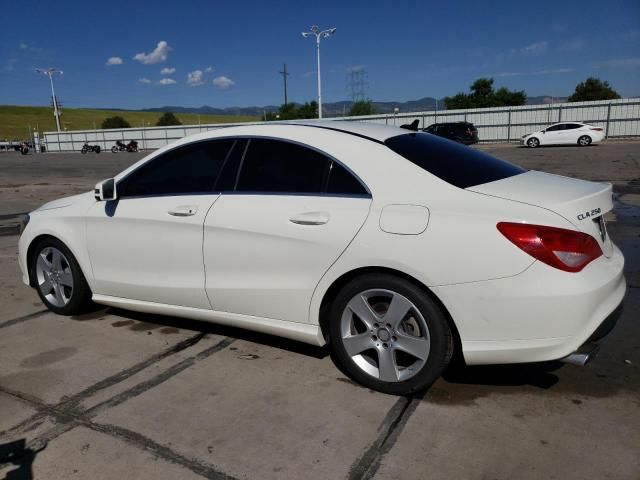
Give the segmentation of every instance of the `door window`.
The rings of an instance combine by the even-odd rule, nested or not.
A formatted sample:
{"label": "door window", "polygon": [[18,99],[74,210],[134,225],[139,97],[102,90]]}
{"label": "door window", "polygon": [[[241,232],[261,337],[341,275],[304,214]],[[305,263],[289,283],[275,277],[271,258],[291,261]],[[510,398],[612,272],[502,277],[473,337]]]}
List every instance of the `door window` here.
{"label": "door window", "polygon": [[560,125],[555,125],[550,127],[546,129],[547,132],[551,132],[564,130],[565,126],[564,124],[558,124]]}
{"label": "door window", "polygon": [[118,194],[122,197],[190,194],[207,193],[211,192],[222,167],[234,143],[234,140],[218,140],[190,144],[173,149],[146,163],[134,171],[118,183]]}
{"label": "door window", "polygon": [[331,160],[317,151],[292,143],[269,139],[251,139],[248,149],[243,161],[236,189],[243,192],[303,193],[320,193],[324,191]]}

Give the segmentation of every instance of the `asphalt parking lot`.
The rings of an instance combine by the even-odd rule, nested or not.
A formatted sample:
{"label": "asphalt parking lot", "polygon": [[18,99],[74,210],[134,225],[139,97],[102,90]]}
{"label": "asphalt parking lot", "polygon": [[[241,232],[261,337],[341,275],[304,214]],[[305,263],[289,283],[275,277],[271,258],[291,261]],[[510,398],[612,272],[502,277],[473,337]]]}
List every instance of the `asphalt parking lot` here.
{"label": "asphalt parking lot", "polygon": [[640,141],[608,142],[591,148],[550,147],[531,150],[510,145],[484,145],[476,147],[526,167],[587,179],[612,181],[617,205],[608,217],[610,234],[625,254],[628,287],[624,312],[616,329],[604,341],[596,361],[583,368],[555,363],[532,365],[469,367],[450,371],[427,392],[414,398],[392,397],[356,385],[336,368],[326,350],[241,330],[180,319],[105,309],[69,319],[46,312],[35,292],[21,283],[16,259],[18,238],[15,228],[18,216],[51,199],[90,190],[97,181],[114,175],[145,154],[46,154],[25,156],[0,152],[0,473],[10,478],[86,478],[355,479],[368,478],[393,479],[531,479],[640,479]]}

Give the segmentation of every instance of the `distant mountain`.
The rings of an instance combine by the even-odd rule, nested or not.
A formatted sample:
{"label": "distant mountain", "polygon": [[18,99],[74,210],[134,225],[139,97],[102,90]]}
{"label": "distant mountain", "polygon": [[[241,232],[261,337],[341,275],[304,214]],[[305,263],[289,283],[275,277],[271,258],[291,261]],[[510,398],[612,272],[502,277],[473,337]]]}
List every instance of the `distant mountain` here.
{"label": "distant mountain", "polygon": [[[275,105],[259,106],[218,108],[205,105],[200,107],[165,106],[156,108],[148,108],[140,111],[153,112],[164,112],[220,115],[234,115],[263,116],[265,112],[275,112],[280,107]],[[373,101],[376,113],[382,114],[393,113],[396,107],[401,112],[431,111],[436,109],[436,101],[439,110],[444,110],[444,100],[431,97],[425,97],[420,99],[403,102],[383,101]],[[336,102],[323,103],[323,113],[327,116],[340,116],[347,115],[352,105],[352,101],[340,101]],[[537,96],[527,98],[527,104],[532,105],[567,102],[567,97],[556,97],[546,96]]]}

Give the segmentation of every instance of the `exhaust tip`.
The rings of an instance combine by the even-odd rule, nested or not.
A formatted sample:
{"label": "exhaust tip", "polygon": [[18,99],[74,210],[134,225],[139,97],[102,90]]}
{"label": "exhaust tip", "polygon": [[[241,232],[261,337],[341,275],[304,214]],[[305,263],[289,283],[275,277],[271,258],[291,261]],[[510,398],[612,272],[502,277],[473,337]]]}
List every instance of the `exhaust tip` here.
{"label": "exhaust tip", "polygon": [[583,345],[576,351],[561,359],[562,362],[574,365],[581,366],[585,366],[595,358],[600,348],[599,345],[592,343],[588,343]]}

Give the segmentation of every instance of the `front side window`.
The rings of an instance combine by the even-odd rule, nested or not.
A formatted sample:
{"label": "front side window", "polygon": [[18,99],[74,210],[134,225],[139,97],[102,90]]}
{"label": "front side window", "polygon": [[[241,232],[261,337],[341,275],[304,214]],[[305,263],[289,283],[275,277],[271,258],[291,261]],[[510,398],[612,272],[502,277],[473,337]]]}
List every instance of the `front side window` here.
{"label": "front side window", "polygon": [[237,184],[236,191],[249,192],[298,193],[323,193],[331,160],[317,151],[292,143],[269,139],[251,139],[242,164]]}
{"label": "front side window", "polygon": [[562,124],[558,125],[555,125],[550,127],[545,130],[548,132],[550,132],[564,130],[565,126]]}
{"label": "front side window", "polygon": [[178,147],[163,154],[138,168],[117,184],[120,197],[172,195],[208,193],[213,191],[214,184],[228,154],[234,144],[234,140],[219,140],[194,143]]}
{"label": "front side window", "polygon": [[411,133],[388,138],[384,144],[393,151],[416,165],[450,184],[460,188],[466,188],[514,176],[526,172],[522,168],[475,149],[434,136],[427,135],[420,133]]}

